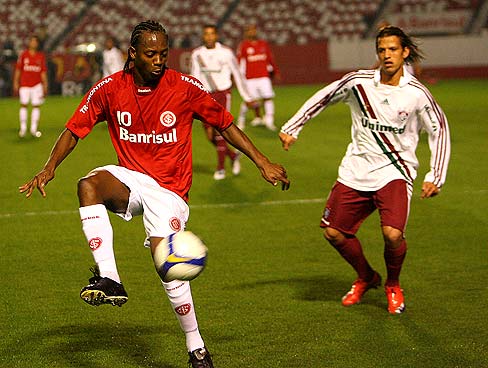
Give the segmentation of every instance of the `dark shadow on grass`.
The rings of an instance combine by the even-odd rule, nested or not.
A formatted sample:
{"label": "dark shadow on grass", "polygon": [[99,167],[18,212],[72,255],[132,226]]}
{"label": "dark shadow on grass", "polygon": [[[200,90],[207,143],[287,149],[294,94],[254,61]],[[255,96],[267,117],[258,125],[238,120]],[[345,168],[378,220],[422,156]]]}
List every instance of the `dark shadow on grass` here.
{"label": "dark shadow on grass", "polygon": [[199,173],[206,174],[210,176],[212,176],[214,172],[213,167],[210,166],[210,164],[206,165],[197,162],[193,162],[193,172],[195,173]]}
{"label": "dark shadow on grass", "polygon": [[[340,303],[342,297],[351,287],[352,280],[328,275],[323,276],[305,277],[276,280],[259,281],[254,283],[249,283],[239,284],[232,287],[234,289],[251,289],[265,287],[272,285],[283,286],[289,286],[295,290],[295,298],[299,300],[310,301],[336,301]],[[363,297],[363,303],[371,304],[385,309],[385,299],[382,287],[375,290],[371,290]]]}
{"label": "dark shadow on grass", "polygon": [[[49,361],[56,362],[58,366],[68,367],[105,368],[118,366],[165,368],[176,368],[175,366],[164,362],[155,360],[155,350],[147,343],[150,341],[161,340],[161,326],[154,327],[128,326],[122,323],[112,324],[102,322],[95,324],[72,324],[45,330],[22,338],[25,344],[20,347],[17,341],[13,346],[7,346],[4,354],[12,356],[23,356],[27,353],[30,357],[41,356],[43,361]],[[182,354],[182,366],[186,362],[187,356]],[[162,350],[164,347],[164,340],[160,345]],[[120,364],[113,364],[114,360]],[[179,350],[175,348],[175,352]]]}

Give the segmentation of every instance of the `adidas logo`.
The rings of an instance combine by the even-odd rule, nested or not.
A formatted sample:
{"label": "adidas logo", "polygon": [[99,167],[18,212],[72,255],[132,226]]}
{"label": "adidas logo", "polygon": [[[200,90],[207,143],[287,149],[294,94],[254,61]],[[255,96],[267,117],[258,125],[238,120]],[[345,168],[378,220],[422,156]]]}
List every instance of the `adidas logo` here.
{"label": "adidas logo", "polygon": [[390,105],[388,99],[386,98],[380,103],[386,105]]}

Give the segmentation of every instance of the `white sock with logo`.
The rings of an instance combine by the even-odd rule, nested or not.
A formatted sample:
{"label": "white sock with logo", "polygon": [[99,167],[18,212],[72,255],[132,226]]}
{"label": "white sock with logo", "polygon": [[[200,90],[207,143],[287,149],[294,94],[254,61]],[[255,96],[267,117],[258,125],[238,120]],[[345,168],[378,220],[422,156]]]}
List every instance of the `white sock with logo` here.
{"label": "white sock with logo", "polygon": [[200,348],[204,347],[204,343],[199,331],[191,292],[190,283],[189,281],[182,281],[176,280],[168,283],[162,282],[164,288],[182,329],[185,334],[187,348],[190,352]]}
{"label": "white sock with logo", "polygon": [[267,126],[273,126],[274,124],[274,116],[275,110],[274,101],[272,100],[265,100],[264,102],[265,122]]}
{"label": "white sock with logo", "polygon": [[27,122],[28,112],[27,107],[21,107],[19,111],[20,129],[21,132],[25,133],[27,129]]}
{"label": "white sock with logo", "polygon": [[82,228],[95,261],[99,268],[101,277],[107,277],[115,281],[120,283],[120,278],[117,270],[113,248],[113,231],[106,207],[102,204],[98,204],[78,208],[82,223]]}
{"label": "white sock with logo", "polygon": [[32,134],[36,133],[38,129],[38,125],[40,118],[40,108],[38,107],[33,107],[31,113],[31,125],[30,130]]}
{"label": "white sock with logo", "polygon": [[239,116],[238,119],[245,122],[246,114],[248,110],[248,108],[245,102],[242,102],[240,106]]}

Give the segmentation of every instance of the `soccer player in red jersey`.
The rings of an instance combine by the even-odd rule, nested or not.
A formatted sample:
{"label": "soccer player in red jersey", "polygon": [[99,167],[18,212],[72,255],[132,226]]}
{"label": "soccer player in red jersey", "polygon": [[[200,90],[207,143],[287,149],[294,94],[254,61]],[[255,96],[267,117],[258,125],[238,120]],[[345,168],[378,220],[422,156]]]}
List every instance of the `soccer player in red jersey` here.
{"label": "soccer player in red jersey", "polygon": [[[247,85],[252,99],[256,101],[262,101],[264,109],[264,118],[261,117],[258,106],[256,109],[256,117],[251,122],[251,126],[264,125],[271,130],[276,130],[274,123],[274,116],[275,108],[273,99],[275,95],[273,90],[271,77],[276,78],[278,81],[281,78],[279,69],[275,61],[269,45],[266,41],[258,38],[256,25],[252,24],[245,28],[245,38],[238,47],[237,57],[247,81]],[[241,103],[238,121],[238,126],[242,129],[245,124],[245,117],[248,110],[247,104]]]}
{"label": "soccer player in red jersey", "polygon": [[359,303],[366,291],[381,285],[381,277],[370,265],[364,255],[361,244],[355,235],[361,224],[376,208],[379,212],[384,243],[384,256],[387,272],[385,287],[389,313],[400,314],[405,308],[403,291],[400,287],[399,276],[407,251],[407,245],[404,234],[407,222],[414,181],[419,163],[415,154],[421,131],[427,132],[431,151],[430,168],[423,181],[421,198],[429,198],[438,194],[446,178],[450,152],[450,139],[447,118],[431,94],[407,69],[406,63],[415,63],[422,55],[412,39],[399,28],[388,26],[379,30],[376,39],[376,51],[380,66],[375,70],[362,70],[350,73],[322,89],[309,99],[281,129],[280,136],[285,151],[293,144],[306,123],[327,107],[338,102],[347,103],[351,110],[352,124],[352,140],[339,168],[339,176],[328,198],[320,226],[325,228],[324,236],[357,273],[357,279],[342,300],[344,307]]}
{"label": "soccer player in red jersey", "polygon": [[19,137],[24,138],[27,132],[28,108],[29,102],[32,106],[30,132],[34,137],[38,138],[42,135],[38,128],[40,117],[40,107],[44,101],[45,95],[47,95],[48,85],[46,62],[44,53],[39,50],[39,40],[37,36],[31,36],[28,43],[28,48],[19,55],[15,68],[13,83],[14,95],[18,94],[21,106],[19,112],[20,124]]}
{"label": "soccer player in red jersey", "polygon": [[[214,100],[197,79],[168,68],[166,64],[169,50],[167,31],[156,21],[146,21],[138,24],[132,32],[127,60],[123,70],[101,80],[88,91],[56,142],[44,167],[34,178],[18,189],[29,197],[36,188],[46,197],[45,187],[54,177],[56,168],[72,152],[79,140],[85,138],[97,123],[105,121],[118,158],[118,165],[109,165],[96,168],[78,182],[79,209],[83,230],[97,266],[88,286],[81,289],[80,297],[90,305],[110,304],[122,306],[127,300],[127,294],[120,280],[113,251],[113,235],[107,209],[128,221],[134,216],[142,215],[147,238],[145,244],[154,251],[163,238],[184,229],[189,216],[188,195],[192,179],[192,151],[191,132],[193,119],[196,118],[216,128],[224,138],[253,161],[266,181],[276,185],[281,182],[284,190],[290,185],[282,165],[271,163],[233,123],[233,117],[225,108]],[[186,337],[186,343],[192,367],[214,367],[199,331],[189,281],[172,281],[163,285]]]}

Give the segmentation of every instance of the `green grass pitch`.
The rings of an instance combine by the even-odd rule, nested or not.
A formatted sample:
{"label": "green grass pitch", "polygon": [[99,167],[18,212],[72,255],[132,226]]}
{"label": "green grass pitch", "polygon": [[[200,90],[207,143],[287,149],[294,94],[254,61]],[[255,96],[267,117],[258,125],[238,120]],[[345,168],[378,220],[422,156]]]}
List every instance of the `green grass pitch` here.
{"label": "green grass pitch", "polygon": [[[286,167],[293,184],[287,193],[264,182],[251,162],[244,158],[242,174],[216,183],[212,178],[216,158],[199,122],[194,123],[194,182],[190,195],[191,216],[187,227],[204,239],[210,250],[207,269],[191,284],[201,331],[218,368],[317,367],[488,367],[487,273],[488,246],[488,166],[484,160],[488,153],[488,106],[486,102],[487,80],[467,81],[441,81],[429,87],[448,116],[452,139],[452,157],[446,185],[436,199],[420,200],[420,183],[428,167],[429,153],[425,135],[417,150],[421,165],[415,189],[407,235],[409,249],[401,277],[407,308],[403,316],[388,315],[383,289],[371,290],[359,305],[344,309],[339,302],[355,277],[351,269],[325,241],[318,225],[326,196],[336,177],[337,169],[350,137],[349,109],[344,105],[333,106],[309,123],[289,153],[282,150],[276,134],[255,126],[245,130],[263,152]],[[0,244],[0,368],[130,367],[186,368],[185,340],[157,277],[148,250],[142,247],[144,233],[140,217],[128,223],[112,215],[119,272],[129,294],[129,302],[121,308],[108,306],[90,307],[79,298],[79,290],[87,283],[92,257],[82,233],[77,211],[76,180],[94,167],[116,162],[104,123],[97,127],[59,168],[55,180],[48,185],[45,200],[37,193],[28,201],[17,190],[42,167],[54,141],[81,98],[49,97],[42,108],[40,140],[17,138],[18,102],[14,99],[1,99],[0,224],[2,238]],[[319,86],[276,87],[276,122],[281,126]],[[373,266],[385,274],[378,217],[376,213],[365,222],[358,235]],[[239,99],[236,95],[232,111],[237,114]]]}

